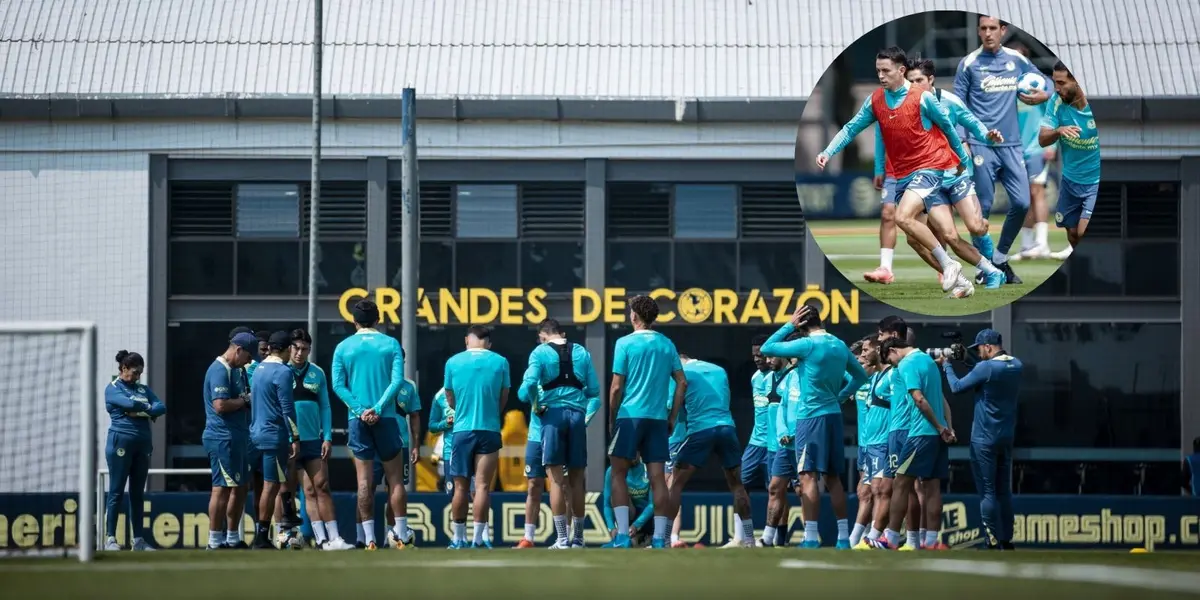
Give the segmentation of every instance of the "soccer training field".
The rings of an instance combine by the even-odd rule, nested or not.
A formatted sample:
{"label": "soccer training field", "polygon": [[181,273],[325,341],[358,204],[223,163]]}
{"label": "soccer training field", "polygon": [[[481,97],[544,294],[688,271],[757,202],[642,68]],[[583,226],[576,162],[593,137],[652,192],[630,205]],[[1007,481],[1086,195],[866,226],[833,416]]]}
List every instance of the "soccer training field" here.
{"label": "soccer training field", "polygon": [[303,598],[308,599],[421,598],[604,598],[616,600],[664,597],[677,598],[858,598],[877,597],[1054,599],[1194,598],[1200,595],[1200,555],[1193,553],[1155,553],[1018,551],[1014,553],[955,551],[941,553],[775,549],[601,550],[530,550],[454,551],[427,549],[334,552],[302,551],[162,551],[155,553],[102,554],[96,562],[85,566],[70,559],[16,559],[0,561],[0,587],[8,598],[235,599]]}
{"label": "soccer training field", "polygon": [[[975,314],[1008,304],[1034,289],[1053,274],[1064,262],[1051,259],[1013,262],[1013,268],[1023,281],[1021,285],[1005,286],[998,290],[987,290],[978,285],[974,296],[966,299],[948,299],[938,283],[936,273],[917,256],[908,245],[903,232],[898,231],[893,271],[897,280],[889,285],[867,283],[861,275],[879,266],[878,220],[847,220],[843,221],[827,221],[811,224],[810,229],[825,255],[847,280],[875,298],[901,309],[923,314],[950,316]],[[1047,233],[1051,250],[1058,251],[1068,246],[1065,232],[1051,224]],[[998,241],[1003,215],[990,219],[993,242]],[[965,274],[972,278],[977,269],[952,255],[963,264]],[[1020,249],[1020,237],[1013,245],[1014,252]],[[959,231],[966,232],[965,226],[959,221]],[[833,287],[829,281],[825,287]]]}

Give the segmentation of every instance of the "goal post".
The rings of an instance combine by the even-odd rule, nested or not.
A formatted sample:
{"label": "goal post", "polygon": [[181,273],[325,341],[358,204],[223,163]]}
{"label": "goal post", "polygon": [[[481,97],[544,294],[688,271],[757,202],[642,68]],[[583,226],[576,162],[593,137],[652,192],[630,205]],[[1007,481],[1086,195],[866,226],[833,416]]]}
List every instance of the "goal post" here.
{"label": "goal post", "polygon": [[[96,349],[96,325],[88,322],[0,322],[0,404],[3,408],[0,433],[0,494],[26,498],[34,505],[46,498],[74,500],[76,526],[73,532],[63,531],[61,544],[55,536],[47,540],[43,531],[35,548],[20,545],[17,550],[33,550],[40,555],[52,550],[64,554],[75,553],[81,562],[92,561],[95,552],[96,526],[98,428],[98,388]],[[5,554],[10,554],[8,547],[0,549]]]}

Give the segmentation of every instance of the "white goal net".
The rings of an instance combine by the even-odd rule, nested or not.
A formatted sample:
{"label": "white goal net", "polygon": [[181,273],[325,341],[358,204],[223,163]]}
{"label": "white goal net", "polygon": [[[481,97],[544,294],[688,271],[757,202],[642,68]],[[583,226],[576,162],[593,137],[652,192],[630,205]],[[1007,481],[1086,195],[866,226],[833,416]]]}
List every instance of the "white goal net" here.
{"label": "white goal net", "polygon": [[95,510],[98,443],[96,431],[99,396],[96,366],[96,329],[92,323],[38,323],[0,322],[0,518],[4,519],[0,555],[78,554],[81,561],[91,561],[95,547]]}

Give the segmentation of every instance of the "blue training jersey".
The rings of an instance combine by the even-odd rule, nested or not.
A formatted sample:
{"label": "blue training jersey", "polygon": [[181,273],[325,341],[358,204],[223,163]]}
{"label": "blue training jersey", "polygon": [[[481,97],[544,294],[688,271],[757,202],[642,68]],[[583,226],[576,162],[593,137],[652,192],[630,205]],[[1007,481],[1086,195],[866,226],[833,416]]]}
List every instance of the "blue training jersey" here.
{"label": "blue training jersey", "polygon": [[[794,438],[796,430],[796,425],[800,417],[801,401],[801,395],[800,372],[799,368],[792,368],[786,374],[778,384],[777,391],[781,398],[777,411],[776,434],[776,450],[794,449]],[[785,438],[793,438],[792,443],[786,446],[781,442]]]}
{"label": "blue training jersey", "polygon": [[943,370],[952,393],[959,393],[971,389],[975,390],[974,416],[971,434],[971,442],[985,445],[1013,443],[1017,418],[1018,402],[1023,366],[1020,359],[1004,354],[988,360],[978,362],[968,374],[961,378],[957,377],[950,363],[943,364]]}
{"label": "blue training jersey", "polygon": [[772,383],[772,371],[756,370],[751,377],[751,387],[754,412],[754,423],[748,445],[760,447],[768,447],[770,443],[771,423],[770,417],[771,413],[768,396]]}
{"label": "blue training jersey", "polygon": [[453,393],[455,413],[454,432],[489,431],[499,433],[501,429],[501,393],[511,387],[511,377],[509,363],[503,356],[483,348],[471,348],[456,354],[447,361],[445,368],[443,386],[448,393]]}
{"label": "blue training jersey", "polygon": [[109,431],[148,440],[152,437],[150,424],[151,420],[166,413],[165,405],[148,386],[140,383],[128,383],[118,378],[105,387],[105,406],[110,419]]}
{"label": "blue training jersey", "polygon": [[296,416],[296,422],[300,441],[332,441],[332,418],[327,383],[324,371],[319,366],[307,361],[304,365],[289,364],[293,372],[294,385],[293,394]]}
{"label": "blue training jersey", "polygon": [[[1022,146],[1017,112],[1018,94],[1018,80],[1027,72],[1041,73],[1022,53],[1001,46],[996,53],[986,51],[982,47],[960,59],[954,82],[954,94],[962,100],[970,111],[989,129],[998,129],[1005,140],[996,146]],[[970,144],[978,144],[973,139]]]}
{"label": "blue training jersey", "polygon": [[[570,343],[564,340],[556,340],[536,346],[530,354],[527,367],[518,390],[519,399],[526,403],[532,404],[531,400],[536,399],[539,406],[548,407],[564,406],[585,412],[590,399],[599,397],[600,391],[599,384],[590,353],[581,344],[572,344],[571,352],[572,370],[576,379],[583,385],[582,389],[563,385],[547,391],[542,390],[542,386],[553,381],[559,376],[560,360],[554,345]],[[533,394],[541,389],[539,399]]]}
{"label": "blue training jersey", "polygon": [[[941,371],[932,357],[919,350],[915,350],[899,362],[897,368],[900,381],[911,397],[912,390],[920,390],[937,419],[939,425],[945,426],[944,401]],[[911,417],[909,436],[923,436],[938,435],[938,431],[933,424],[928,421],[913,401],[909,409]],[[893,381],[893,386],[897,385],[897,381]]]}
{"label": "blue training jersey", "polygon": [[394,338],[369,328],[364,328],[339,343],[335,349],[332,364],[333,389],[335,394],[348,408],[348,418],[358,419],[367,409],[372,409],[381,417],[392,417],[395,413],[395,397],[404,379],[404,361],[400,343]]}
{"label": "blue training jersey", "polygon": [[1041,146],[1039,139],[1042,120],[1051,101],[1037,105],[1028,105],[1021,102],[1017,102],[1018,119],[1024,156],[1026,159],[1043,153],[1046,149]]}
{"label": "blue training jersey", "polygon": [[249,383],[246,377],[246,371],[240,368],[231,368],[220,356],[209,365],[204,378],[204,388],[202,396],[205,406],[206,421],[202,439],[218,441],[233,440],[248,441],[250,433],[249,409],[245,407],[231,413],[217,413],[212,404],[214,400],[239,398],[249,393]]}
{"label": "blue training jersey", "polygon": [[255,372],[259,383],[252,388],[252,405],[251,440],[257,448],[264,449],[278,448],[298,439],[299,433],[297,428],[293,394],[294,380],[292,370],[279,358],[268,358],[262,362]]}
{"label": "blue training jersey", "polygon": [[895,367],[890,367],[881,373],[878,381],[874,389],[875,403],[889,407],[889,420],[887,430],[889,434],[896,431],[909,432],[912,421],[912,399],[899,375],[899,370]]}
{"label": "blue training jersey", "polygon": [[453,424],[449,422],[454,417],[454,409],[448,407],[444,387],[435,394],[431,404],[428,426],[430,433],[441,434],[443,438],[442,463],[449,465],[452,457]]}
{"label": "blue training jersey", "polygon": [[1069,104],[1064,103],[1059,95],[1055,94],[1051,99],[1040,127],[1051,129],[1073,125],[1079,127],[1080,131],[1078,139],[1071,139],[1065,136],[1059,136],[1057,143],[1062,156],[1062,178],[1077,184],[1091,185],[1100,183],[1100,169],[1101,161],[1099,136],[1090,103],[1080,110]]}
{"label": "blue training jersey", "polygon": [[[639,515],[629,524],[638,530],[645,525],[653,517],[654,507],[651,495],[650,484],[644,463],[639,462],[628,469],[626,479],[630,500],[635,511],[639,511]],[[615,525],[615,515],[612,507],[611,484],[611,466],[606,470],[601,503],[603,515],[607,528],[611,530]]]}
{"label": "blue training jersey", "polygon": [[396,397],[396,407],[395,418],[398,424],[403,448],[411,448],[409,425],[407,417],[411,414],[419,412],[422,408],[422,403],[415,384],[412,380],[405,378],[402,383]]}
{"label": "blue training jersey", "polygon": [[[668,446],[677,446],[682,444],[687,438],[689,433],[687,421],[687,414],[686,395],[685,402],[681,407],[677,416],[676,422],[674,427],[671,431],[668,441]],[[676,387],[676,383],[672,377],[668,387],[667,398],[673,398]]]}
{"label": "blue training jersey", "polygon": [[[778,422],[782,397],[787,388],[784,384],[785,376],[792,370],[790,365],[780,370],[769,372],[766,391],[768,403],[766,408],[767,416],[767,450],[772,453],[779,450],[779,438],[782,434],[779,429]],[[775,401],[771,402],[773,395]]]}
{"label": "blue training jersey", "polygon": [[851,396],[867,379],[865,371],[843,341],[826,332],[819,331],[792,341],[784,341],[796,328],[788,322],[769,338],[760,348],[762,355],[798,359],[797,370],[801,372],[801,398],[798,418],[805,419],[840,413],[840,403]]}
{"label": "blue training jersey", "polygon": [[730,393],[727,373],[719,366],[705,361],[692,359],[683,363],[683,369],[688,383],[685,396],[686,417],[680,416],[679,421],[687,423],[688,434],[723,426],[734,426],[734,421],[730,412]]}
{"label": "blue training jersey", "polygon": [[651,329],[635,331],[622,337],[616,341],[612,371],[614,375],[621,375],[625,377],[623,398],[618,410],[617,418],[631,418],[667,420],[674,399],[668,391],[674,373],[683,369],[674,343],[664,335]]}
{"label": "blue training jersey", "polygon": [[870,375],[868,380],[855,394],[857,408],[858,446],[869,446],[886,444],[890,419],[890,412],[885,403],[876,402],[873,391],[882,377],[882,373],[875,373]]}

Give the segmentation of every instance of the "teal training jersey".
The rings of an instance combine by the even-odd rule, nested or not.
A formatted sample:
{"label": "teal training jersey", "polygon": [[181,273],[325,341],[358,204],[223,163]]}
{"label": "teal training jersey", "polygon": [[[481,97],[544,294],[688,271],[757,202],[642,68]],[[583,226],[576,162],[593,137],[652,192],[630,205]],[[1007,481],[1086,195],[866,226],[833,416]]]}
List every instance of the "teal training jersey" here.
{"label": "teal training jersey", "polygon": [[511,388],[511,377],[509,363],[503,356],[484,348],[471,348],[457,354],[450,358],[445,367],[443,387],[454,395],[455,415],[454,432],[489,431],[499,433],[501,429],[500,399],[502,391]]}
{"label": "teal training jersey", "polygon": [[1042,121],[1050,102],[1046,102],[1035,105],[1029,105],[1018,101],[1017,109],[1018,113],[1018,122],[1020,130],[1024,156],[1028,158],[1043,153],[1046,149],[1040,145],[1039,138]]}
{"label": "teal training jersey", "polygon": [[398,423],[403,448],[411,448],[408,415],[418,413],[423,407],[415,384],[412,380],[405,378],[397,394],[396,405],[397,410],[395,416]]}
{"label": "teal training jersey", "polygon": [[[781,440],[785,438],[794,438],[796,430],[796,424],[800,417],[802,396],[800,379],[802,378],[798,367],[790,370],[779,383],[777,390],[781,398],[777,411],[776,434],[777,450],[786,449]],[[794,448],[794,444],[785,447]]]}
{"label": "teal training jersey", "polygon": [[372,409],[381,417],[392,417],[395,413],[395,397],[404,379],[404,362],[400,344],[396,339],[372,329],[361,329],[353,335],[340,342],[335,349],[332,362],[333,391],[338,398],[347,405],[349,418],[359,418],[367,409]]}
{"label": "teal training jersey", "polygon": [[858,410],[858,446],[867,446],[885,444],[887,440],[888,428],[890,421],[890,413],[886,405],[875,402],[873,391],[882,377],[882,373],[875,373],[870,376],[867,382],[856,392],[855,397]]}
{"label": "teal training jersey", "polygon": [[[688,435],[686,395],[685,402],[678,413],[675,425],[670,434],[668,442],[668,446],[674,446],[682,444]],[[668,389],[668,398],[673,398],[676,387],[674,379],[669,382]]]}
{"label": "teal training jersey", "polygon": [[[308,362],[301,366],[290,363],[294,377],[294,390],[295,408],[300,441],[332,441],[332,416],[327,383],[324,371],[318,365]],[[301,398],[315,398],[317,402],[301,401]]]}
{"label": "teal training jersey", "polygon": [[734,426],[734,421],[730,412],[730,395],[728,377],[724,369],[714,364],[700,360],[687,360],[682,366],[688,383],[685,398],[686,418],[681,417],[680,421],[686,422],[689,434],[723,426]]}
{"label": "teal training jersey", "polygon": [[252,360],[251,362],[247,364],[244,368],[246,376],[246,383],[248,390],[251,386],[252,378],[254,373],[261,364],[261,362]]}
{"label": "teal training jersey", "polygon": [[[644,463],[639,462],[628,469],[626,479],[630,500],[634,510],[639,512],[638,516],[629,524],[638,530],[647,523],[653,516],[654,508],[651,495],[649,479]],[[611,466],[606,471],[601,502],[602,510],[606,526],[610,531],[615,525],[615,516],[612,508],[611,493]]]}
{"label": "teal training jersey", "polygon": [[772,371],[756,370],[751,378],[751,387],[754,412],[754,423],[748,445],[760,447],[768,447],[770,443],[771,422],[768,395],[772,382]]}
{"label": "teal training jersey", "polygon": [[875,393],[877,401],[887,402],[889,409],[888,432],[901,431],[908,432],[911,424],[911,416],[912,400],[899,376],[899,370],[895,367],[891,367],[881,374]]}
{"label": "teal training jersey", "polygon": [[442,463],[449,466],[452,456],[452,449],[453,425],[449,422],[453,417],[455,411],[447,406],[444,388],[438,390],[433,399],[431,405],[428,428],[431,433],[443,435]]}
{"label": "teal training jersey", "polygon": [[539,406],[548,407],[564,406],[585,412],[590,399],[600,396],[599,384],[590,353],[581,344],[573,344],[571,353],[572,369],[577,380],[584,385],[582,389],[569,386],[561,386],[545,392],[541,386],[551,382],[559,376],[560,358],[553,345],[569,343],[564,340],[557,340],[538,345],[530,354],[527,367],[518,390],[519,399],[528,404],[534,391],[540,391],[538,402]]}
{"label": "teal training jersey", "polygon": [[801,371],[801,398],[798,418],[805,419],[832,414],[840,414],[840,403],[851,396],[867,379],[865,371],[841,340],[826,332],[819,331],[793,341],[783,341],[796,329],[788,322],[770,337],[761,347],[762,355],[798,359],[797,371]]}
{"label": "teal training jersey", "polygon": [[668,418],[673,398],[668,392],[673,373],[683,369],[674,343],[664,335],[654,330],[637,330],[620,338],[615,345],[612,374],[625,376],[624,393],[616,418],[633,418],[663,420]]}
{"label": "teal training jersey", "polygon": [[[934,360],[928,354],[916,349],[903,359],[897,367],[902,384],[911,399],[912,390],[920,390],[937,418],[940,425],[945,425],[942,378],[941,371]],[[914,401],[909,405],[910,419],[909,436],[919,436],[938,435],[938,430],[925,418]]]}
{"label": "teal training jersey", "polygon": [[1080,130],[1078,139],[1071,139],[1061,135],[1057,142],[1062,158],[1062,177],[1074,183],[1088,185],[1099,183],[1101,161],[1099,136],[1090,104],[1081,110],[1063,102],[1060,95],[1055,94],[1049,102],[1050,106],[1047,110],[1041,124],[1042,128],[1055,129],[1062,126],[1076,125]]}

